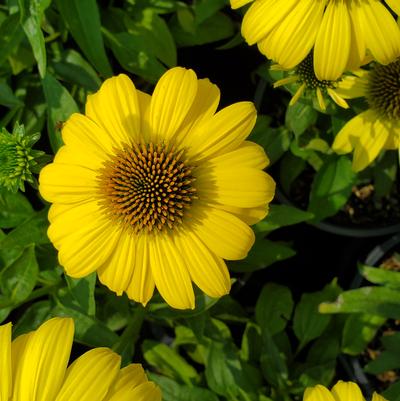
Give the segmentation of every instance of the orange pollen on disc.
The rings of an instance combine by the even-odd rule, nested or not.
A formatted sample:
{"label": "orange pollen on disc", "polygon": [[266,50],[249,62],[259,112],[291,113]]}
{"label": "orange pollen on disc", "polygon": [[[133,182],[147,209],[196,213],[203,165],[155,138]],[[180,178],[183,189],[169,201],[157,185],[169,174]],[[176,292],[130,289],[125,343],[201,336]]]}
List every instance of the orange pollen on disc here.
{"label": "orange pollen on disc", "polygon": [[177,150],[164,144],[155,145],[151,143],[147,144],[142,143],[127,146],[122,150],[117,151],[105,164],[98,177],[102,201],[101,202],[108,214],[114,219],[133,229],[135,233],[145,230],[150,232],[156,229],[160,231],[167,228],[172,229],[178,224],[182,223],[185,211],[191,207],[193,200],[197,198],[196,189],[193,185],[195,179],[192,174],[194,168],[188,164],[187,160],[183,160],[184,150]]}

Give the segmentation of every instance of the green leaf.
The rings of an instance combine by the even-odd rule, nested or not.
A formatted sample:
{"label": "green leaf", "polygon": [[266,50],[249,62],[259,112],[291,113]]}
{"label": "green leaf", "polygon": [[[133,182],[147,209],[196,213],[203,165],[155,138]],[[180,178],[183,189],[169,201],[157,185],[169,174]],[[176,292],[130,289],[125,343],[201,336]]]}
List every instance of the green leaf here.
{"label": "green leaf", "polygon": [[57,123],[66,121],[72,113],[79,111],[77,106],[74,100],[67,90],[51,75],[48,72],[42,82],[43,88],[48,108],[48,116],[47,125],[50,143],[54,152],[56,152],[63,144],[60,131],[57,127]]}
{"label": "green leaf", "polygon": [[156,342],[151,340],[144,340],[142,347],[144,357],[147,362],[156,368],[166,376],[176,379],[188,385],[194,384],[200,380],[195,369],[190,365],[174,350],[165,344]]}
{"label": "green leaf", "polygon": [[0,105],[7,106],[5,107],[11,108],[15,107],[17,108],[22,107],[24,103],[17,97],[14,94],[12,90],[9,85],[8,85],[4,82],[0,82]]}
{"label": "green leaf", "polygon": [[45,300],[34,303],[30,306],[24,313],[13,328],[13,333],[14,337],[24,334],[37,329],[47,318],[49,314],[51,308],[51,304],[49,300]]}
{"label": "green leaf", "polygon": [[207,389],[199,387],[193,386],[183,385],[178,383],[170,378],[159,375],[152,373],[148,374],[150,380],[155,382],[161,388],[163,399],[163,401],[219,401],[219,399],[214,393]]}
{"label": "green leaf", "polygon": [[22,26],[31,45],[33,53],[38,65],[39,73],[42,79],[46,73],[46,50],[44,37],[41,28],[41,24],[45,10],[49,7],[51,0],[37,0],[33,1],[23,0],[18,0],[21,14]]}
{"label": "green leaf", "polygon": [[400,401],[400,381],[397,381],[386,389],[382,394],[383,397],[388,400],[393,401]]}
{"label": "green leaf", "polygon": [[303,172],[307,165],[306,161],[303,159],[294,155],[292,152],[287,152],[282,158],[279,164],[279,181],[284,193],[290,194],[292,184],[301,173]]}
{"label": "green leaf", "polygon": [[375,336],[379,328],[385,323],[386,319],[380,316],[361,313],[351,315],[347,318],[343,329],[342,344],[342,352],[352,355],[360,355],[365,349],[368,344]]}
{"label": "green leaf", "polygon": [[56,2],[62,18],[66,23],[71,34],[82,50],[84,54],[93,65],[99,73],[105,77],[112,76],[112,70],[105,51],[101,30],[101,25],[98,4],[95,0],[57,0]]}
{"label": "green leaf", "polygon": [[310,126],[315,124],[317,120],[318,114],[311,105],[300,102],[302,101],[298,101],[293,105],[288,107],[286,111],[285,122],[286,126],[293,131],[296,137],[298,137],[306,131]]}
{"label": "green leaf", "polygon": [[284,243],[271,241],[263,238],[256,238],[256,240],[248,255],[245,259],[238,261],[233,261],[229,262],[229,265],[232,270],[236,272],[250,272],[262,269],[271,265],[276,262],[289,258],[295,255],[296,253],[293,249]]}
{"label": "green leaf", "polygon": [[284,330],[291,316],[294,304],[290,290],[287,287],[272,283],[268,283],[263,288],[256,303],[255,316],[257,322],[263,331],[267,331],[271,336]]}
{"label": "green leaf", "polygon": [[328,285],[321,291],[315,292],[313,293],[303,294],[300,301],[296,306],[293,321],[293,327],[296,337],[300,340],[299,349],[303,348],[308,342],[320,336],[324,331],[332,318],[329,316],[320,314],[318,310],[319,304],[324,301],[330,301],[335,299],[340,291],[338,287],[333,283]]}
{"label": "green leaf", "polygon": [[242,359],[248,362],[255,362],[259,360],[262,349],[262,341],[261,330],[259,326],[249,321],[246,325],[246,327],[242,337],[241,349],[240,354]]}
{"label": "green leaf", "polygon": [[315,176],[312,186],[310,196],[309,211],[315,215],[315,220],[321,220],[337,213],[340,209],[347,201],[350,195],[355,178],[355,174],[352,170],[351,165],[351,161],[345,156],[340,157],[332,156],[327,159]]}
{"label": "green leaf", "polygon": [[285,226],[292,225],[309,220],[313,218],[313,214],[291,206],[285,205],[276,205],[274,204],[270,206],[269,214],[260,222],[253,226],[253,228],[256,233],[265,233],[279,228]]}
{"label": "green leaf", "polygon": [[70,292],[72,296],[81,309],[88,315],[95,316],[95,301],[94,292],[96,281],[96,274],[95,272],[83,278],[77,279],[72,278],[68,276],[65,276]]}
{"label": "green leaf", "polygon": [[376,284],[384,285],[389,288],[398,289],[400,288],[400,272],[387,270],[380,268],[367,266],[360,263],[358,266],[360,273],[370,282]]}
{"label": "green leaf", "polygon": [[321,313],[364,313],[382,316],[387,318],[400,319],[400,294],[398,290],[382,287],[364,287],[361,288],[344,292],[332,303],[322,303],[319,308]]}
{"label": "green leaf", "polygon": [[24,33],[19,23],[19,14],[15,13],[7,17],[2,23],[0,27],[0,65],[2,65],[7,59],[13,53],[18,49],[20,43],[24,36]]}
{"label": "green leaf", "polygon": [[227,4],[226,0],[201,0],[194,3],[193,7],[195,15],[196,24],[199,24],[211,17],[218,11],[223,8]]}
{"label": "green leaf", "polygon": [[0,188],[0,228],[11,228],[16,226],[34,214],[33,208],[27,199],[20,192],[14,193],[8,191],[4,188]]}
{"label": "green leaf", "polygon": [[36,284],[39,270],[35,255],[34,247],[33,243],[24,249],[19,257],[11,264],[4,269],[2,271],[0,275],[0,286],[2,293],[6,295],[7,299],[8,305],[2,305],[3,308],[20,302],[26,299],[30,295]]}

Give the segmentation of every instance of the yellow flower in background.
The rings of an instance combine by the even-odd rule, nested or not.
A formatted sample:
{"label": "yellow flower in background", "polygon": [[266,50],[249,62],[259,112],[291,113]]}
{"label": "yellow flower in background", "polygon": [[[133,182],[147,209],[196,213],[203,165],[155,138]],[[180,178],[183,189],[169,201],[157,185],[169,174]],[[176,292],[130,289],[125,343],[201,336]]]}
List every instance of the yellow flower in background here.
{"label": "yellow flower in background", "polygon": [[[319,80],[337,80],[345,70],[357,69],[370,57],[382,64],[387,64],[395,60],[400,54],[400,29],[393,17],[382,1],[374,0],[230,0],[232,8],[238,8],[248,3],[252,3],[244,16],[242,24],[242,34],[249,45],[257,44],[261,53],[285,68],[293,68],[301,62],[313,48],[315,73]],[[399,13],[399,8],[398,0],[390,0],[385,3],[395,12]]]}
{"label": "yellow flower in background", "polygon": [[354,76],[344,80],[340,94],[348,98],[365,97],[369,105],[369,109],[359,114],[349,121],[345,125],[338,133],[331,148],[339,154],[349,153],[354,150],[353,163],[353,170],[358,171],[362,170],[375,160],[382,150],[398,149],[400,145],[400,60],[385,66],[377,64],[369,71],[357,71],[358,76]]}
{"label": "yellow flower in background", "polygon": [[269,164],[263,148],[245,140],[255,124],[256,110],[251,102],[239,102],[216,112],[220,96],[219,89],[207,79],[198,79],[193,71],[177,67],[166,72],[159,81],[152,96],[137,90],[127,76],[122,75],[106,80],[98,92],[88,97],[85,115],[75,114],[65,123],[62,134],[65,145],[58,152],[53,163],[45,167],[40,174],[40,194],[52,204],[49,213],[50,227],[47,234],[58,250],[60,263],[71,277],[83,277],[96,270],[100,281],[118,294],[126,293],[130,299],[146,304],[152,296],[155,286],[169,305],[176,308],[194,308],[193,282],[210,297],[220,297],[230,291],[230,278],[224,259],[235,260],[245,258],[254,241],[254,234],[250,226],[267,215],[268,203],[273,199],[275,184],[271,177],[261,170]]}
{"label": "yellow flower in background", "polygon": [[[338,381],[333,387],[330,392],[326,387],[322,385],[317,385],[314,387],[310,387],[306,389],[303,397],[303,401],[365,401],[365,400],[358,385],[354,382],[350,382]],[[383,396],[374,393],[371,401],[387,401]]]}
{"label": "yellow flower in background", "polygon": [[44,323],[35,331],[22,335],[11,341],[11,323],[0,326],[0,400],[39,401],[153,401],[161,401],[161,391],[153,382],[149,382],[140,364],[132,364],[120,369],[121,357],[107,348],[96,348],[89,351],[78,358],[68,367],[74,332],[73,320],[69,318],[53,318]]}
{"label": "yellow flower in background", "polygon": [[273,84],[274,88],[289,84],[297,84],[297,89],[289,104],[291,106],[295,104],[302,96],[308,92],[314,94],[321,110],[326,111],[326,106],[325,97],[328,95],[337,105],[343,108],[348,108],[349,106],[343,97],[339,95],[336,89],[340,86],[340,79],[335,81],[320,80],[316,77],[313,65],[313,57],[311,52],[300,64],[293,69],[287,70],[278,64],[271,66],[271,70],[286,71],[287,75],[286,77],[277,81]]}

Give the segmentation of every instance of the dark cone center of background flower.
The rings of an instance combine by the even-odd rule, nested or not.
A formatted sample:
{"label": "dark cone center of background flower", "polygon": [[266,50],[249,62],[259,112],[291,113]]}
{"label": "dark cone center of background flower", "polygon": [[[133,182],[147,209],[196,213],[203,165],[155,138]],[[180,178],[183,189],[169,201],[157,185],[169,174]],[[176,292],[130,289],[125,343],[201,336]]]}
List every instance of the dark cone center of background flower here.
{"label": "dark cone center of background flower", "polygon": [[369,80],[367,94],[367,98],[370,108],[378,112],[378,114],[389,120],[396,120],[400,119],[400,60],[399,60],[387,65],[382,65],[376,64],[369,74]]}
{"label": "dark cone center of background flower", "polygon": [[322,90],[326,90],[328,88],[335,88],[335,83],[339,81],[320,80],[316,77],[313,64],[313,56],[312,52],[296,67],[295,72],[299,78],[298,81],[306,84],[307,89],[311,89],[314,90],[318,88]]}
{"label": "dark cone center of background flower", "polygon": [[111,159],[107,161],[99,177],[101,191],[104,199],[102,203],[110,215],[133,229],[136,233],[143,230],[150,231],[156,229],[160,231],[168,227],[170,229],[181,223],[186,210],[190,207],[196,196],[196,190],[193,186],[194,178],[192,174],[193,168],[183,158],[184,150],[178,151],[174,148],[161,144],[156,146],[151,143],[128,146],[123,150],[117,152]]}

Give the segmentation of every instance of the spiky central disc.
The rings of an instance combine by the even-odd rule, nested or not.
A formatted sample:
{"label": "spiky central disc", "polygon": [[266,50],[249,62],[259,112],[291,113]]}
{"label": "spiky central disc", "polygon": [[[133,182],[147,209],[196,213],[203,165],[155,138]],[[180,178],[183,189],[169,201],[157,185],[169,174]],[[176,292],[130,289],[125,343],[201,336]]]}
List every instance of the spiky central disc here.
{"label": "spiky central disc", "polygon": [[376,111],[385,118],[389,120],[396,120],[400,119],[400,60],[399,60],[387,65],[382,65],[376,64],[369,74],[369,81],[367,93],[367,99],[370,107]]}
{"label": "spiky central disc", "polygon": [[196,196],[196,190],[193,185],[194,179],[192,174],[193,168],[183,158],[183,150],[179,151],[163,144],[156,145],[150,143],[130,146],[118,152],[106,163],[99,177],[101,192],[105,195],[103,203],[110,215],[133,229],[136,233],[143,230],[151,231],[155,229],[161,231],[167,227],[171,229],[181,222],[185,212],[191,205]]}
{"label": "spiky central disc", "polygon": [[316,77],[314,70],[313,61],[313,54],[309,53],[307,57],[296,67],[295,71],[298,77],[299,82],[306,84],[307,89],[311,89],[315,90],[315,89],[319,88],[326,91],[327,88],[335,88],[335,83],[338,81],[320,80]]}

